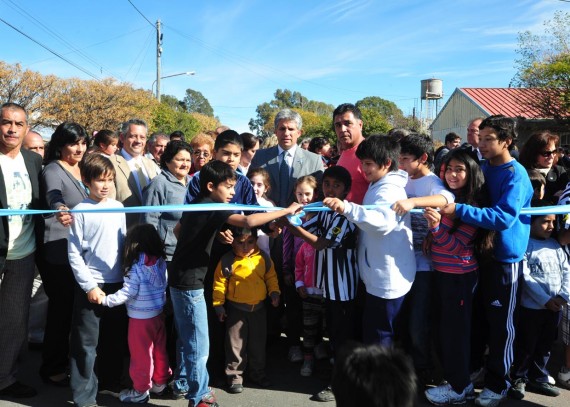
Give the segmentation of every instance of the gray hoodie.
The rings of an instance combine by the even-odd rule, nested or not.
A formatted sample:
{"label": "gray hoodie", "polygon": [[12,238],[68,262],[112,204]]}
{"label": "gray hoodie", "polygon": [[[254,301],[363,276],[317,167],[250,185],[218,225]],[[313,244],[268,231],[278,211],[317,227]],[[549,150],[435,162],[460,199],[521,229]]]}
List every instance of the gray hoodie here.
{"label": "gray hoodie", "polygon": [[366,209],[362,206],[346,201],[344,213],[347,219],[356,224],[360,230],[357,250],[358,254],[358,264],[361,278],[369,294],[386,299],[393,299],[401,297],[409,291],[415,277],[416,265],[413,247],[410,214],[400,217],[390,208],[394,202],[407,198],[404,188],[407,182],[407,175],[402,169],[388,173],[382,178],[374,183],[370,184],[363,201],[363,205],[379,205],[374,209]]}

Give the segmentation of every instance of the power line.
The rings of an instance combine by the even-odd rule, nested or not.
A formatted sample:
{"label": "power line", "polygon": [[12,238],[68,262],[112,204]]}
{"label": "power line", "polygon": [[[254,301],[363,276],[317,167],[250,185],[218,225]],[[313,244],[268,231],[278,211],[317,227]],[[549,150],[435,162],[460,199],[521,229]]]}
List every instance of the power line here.
{"label": "power line", "polygon": [[132,0],[128,0],[128,1],[137,12],[152,26],[155,27],[153,23],[130,1]]}
{"label": "power line", "polygon": [[120,77],[120,75],[114,74],[111,70],[89,56],[73,44],[65,39],[65,38],[56,31],[52,29],[30,13],[20,6],[13,1],[9,0],[1,0],[6,4],[22,15],[34,24],[38,25],[54,38],[58,40],[69,48],[75,53],[86,61],[102,71],[104,70],[108,72],[111,76],[116,77]]}
{"label": "power line", "polygon": [[4,20],[4,19],[0,18],[0,21],[27,38],[48,51],[59,58],[71,65],[98,81],[100,80],[100,78],[86,69],[80,66],[69,60],[50,48],[36,40]]}

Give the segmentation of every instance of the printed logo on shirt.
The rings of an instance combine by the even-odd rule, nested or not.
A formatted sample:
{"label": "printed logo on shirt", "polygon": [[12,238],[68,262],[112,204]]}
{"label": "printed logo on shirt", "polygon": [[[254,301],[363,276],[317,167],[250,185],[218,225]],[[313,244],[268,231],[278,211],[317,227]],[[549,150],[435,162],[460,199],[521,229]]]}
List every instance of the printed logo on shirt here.
{"label": "printed logo on shirt", "polygon": [[499,300],[496,300],[492,302],[491,305],[491,306],[498,307],[502,307],[502,305]]}

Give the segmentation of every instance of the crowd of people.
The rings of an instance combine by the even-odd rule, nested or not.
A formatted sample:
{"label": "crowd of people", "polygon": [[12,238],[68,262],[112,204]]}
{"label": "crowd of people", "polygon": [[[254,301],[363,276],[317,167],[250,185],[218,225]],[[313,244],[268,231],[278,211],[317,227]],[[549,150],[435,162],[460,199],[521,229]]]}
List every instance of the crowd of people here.
{"label": "crowd of people", "polygon": [[[338,106],[331,117],[337,143],[320,136],[301,141],[303,118],[293,110],[283,109],[275,115],[273,146],[250,133],[240,134],[224,126],[186,141],[182,133],[148,135],[147,123],[137,118],[124,122],[118,132],[102,129],[91,137],[80,124],[65,121],[56,128],[46,150],[39,134],[29,131],[26,111],[13,102],[1,105],[0,140],[0,205],[9,212],[0,218],[0,397],[19,398],[34,397],[38,391],[16,379],[18,357],[40,312],[29,314],[31,295],[40,277],[48,302],[39,375],[46,384],[71,388],[76,407],[95,407],[98,392],[112,393],[125,403],[146,403],[153,394],[187,399],[191,407],[218,406],[212,385],[233,394],[244,392],[244,382],[264,388],[273,385],[265,370],[267,341],[285,331],[290,363],[299,363],[300,376],[313,376],[316,359],[330,359],[335,365],[330,384],[315,395],[315,400],[346,406],[363,403],[376,406],[413,406],[418,388],[433,405],[461,404],[474,399],[477,406],[496,406],[508,396],[521,400],[528,389],[552,397],[561,393],[546,366],[561,323],[566,355],[557,376],[559,385],[570,388],[570,267],[564,247],[570,242],[570,220],[547,212],[551,205],[570,203],[570,190],[557,135],[546,132],[531,134],[515,156],[516,120],[501,116],[477,118],[468,124],[467,144],[454,132],[436,152],[431,138],[403,129],[364,138],[361,111],[351,103]],[[237,211],[220,203],[278,208],[267,210]],[[159,211],[163,205],[188,205],[188,211]],[[129,382],[124,383],[123,362],[130,357]],[[31,209],[53,210],[37,216],[25,212]],[[123,209],[144,206],[142,213]]]}

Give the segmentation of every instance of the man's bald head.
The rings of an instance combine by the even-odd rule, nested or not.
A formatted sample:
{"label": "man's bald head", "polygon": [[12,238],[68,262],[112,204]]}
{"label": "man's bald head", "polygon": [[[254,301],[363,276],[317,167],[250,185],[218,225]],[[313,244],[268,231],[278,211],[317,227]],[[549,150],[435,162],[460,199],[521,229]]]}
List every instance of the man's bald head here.
{"label": "man's bald head", "polygon": [[35,152],[39,154],[44,158],[45,148],[45,143],[40,134],[34,131],[30,130],[24,138],[22,146],[26,149]]}

